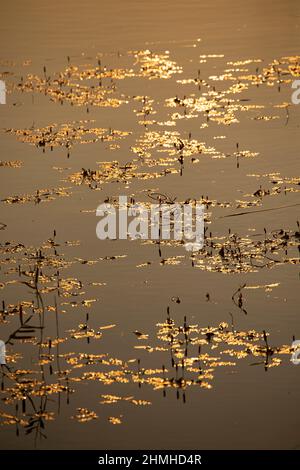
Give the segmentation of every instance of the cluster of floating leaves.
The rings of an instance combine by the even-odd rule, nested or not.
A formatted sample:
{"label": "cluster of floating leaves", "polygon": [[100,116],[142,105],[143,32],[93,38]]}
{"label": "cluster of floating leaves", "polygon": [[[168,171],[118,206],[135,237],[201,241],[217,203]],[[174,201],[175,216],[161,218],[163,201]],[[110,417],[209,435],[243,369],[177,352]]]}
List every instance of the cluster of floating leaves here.
{"label": "cluster of floating leaves", "polygon": [[[141,102],[142,108],[134,111],[138,118],[143,117],[138,123],[146,127],[144,134],[136,138],[130,150],[134,155],[130,162],[123,165],[118,161],[101,162],[100,169],[84,168],[68,178],[76,184],[87,183],[90,188],[97,189],[104,181],[113,182],[127,182],[132,179],[148,179],[159,178],[172,174],[182,174],[184,164],[187,158],[193,163],[198,163],[204,154],[215,158],[236,157],[239,166],[239,160],[243,158],[254,158],[259,154],[251,150],[240,150],[237,144],[237,151],[229,154],[208,145],[191,136],[184,135],[177,130],[172,132],[158,130],[148,131],[147,127],[154,124],[160,127],[176,126],[181,119],[199,118],[200,113],[204,118],[199,128],[208,127],[210,122],[219,124],[228,125],[239,122],[241,112],[255,112],[264,109],[265,105],[249,104],[247,98],[236,99],[235,95],[239,95],[253,85],[287,85],[299,73],[299,56],[293,56],[274,59],[268,66],[261,68],[261,59],[247,59],[243,61],[229,61],[223,75],[203,78],[199,69],[196,78],[187,78],[177,79],[177,84],[183,86],[194,84],[201,90],[201,95],[193,93],[186,95],[166,98],[164,103],[168,112],[167,121],[153,120],[153,116],[157,114],[154,108],[155,102],[151,96],[133,96],[118,101],[110,96],[116,92],[116,83],[122,80],[143,77],[147,79],[170,79],[174,75],[183,74],[183,69],[171,58],[168,50],[161,54],[147,50],[130,51],[126,54],[119,54],[114,58],[118,61],[135,61],[129,66],[106,67],[98,57],[95,64],[74,65],[68,56],[68,65],[63,71],[50,75],[44,66],[42,77],[29,75],[15,86],[18,91],[42,92],[56,101],[80,105],[118,106],[123,102]],[[113,142],[131,134],[133,132],[91,127],[90,121],[80,121],[66,124],[52,124],[43,128],[5,129],[19,140],[43,148],[65,147],[68,152],[75,143],[95,143],[101,141],[108,142],[110,151],[119,147]],[[279,115],[261,115],[253,114],[251,119],[260,120],[278,119]],[[229,87],[222,90],[216,90],[216,82],[229,83]],[[273,106],[278,109],[285,108],[288,117],[288,102]],[[224,56],[216,54],[201,56],[202,60]],[[244,207],[242,200],[238,207]],[[250,74],[250,67],[255,68]],[[158,168],[154,173],[153,168]],[[275,187],[272,194],[276,193]]]}
{"label": "cluster of floating leaves", "polygon": [[78,408],[77,411],[76,415],[72,416],[72,418],[77,420],[78,422],[83,423],[88,422],[92,420],[97,419],[98,417],[96,413],[85,408]]}
{"label": "cluster of floating leaves", "polygon": [[20,204],[31,202],[38,204],[44,202],[49,202],[54,200],[59,197],[66,197],[70,196],[70,189],[72,188],[66,187],[60,187],[62,188],[42,189],[38,189],[35,193],[31,194],[19,195],[10,196],[6,198],[2,199],[2,202],[9,204],[16,204],[16,203]]}
{"label": "cluster of floating leaves", "polygon": [[258,189],[251,194],[246,194],[244,195],[251,198],[247,201],[237,201],[238,203],[237,208],[262,205],[263,198],[267,196],[275,196],[281,194],[296,193],[300,192],[300,177],[284,177],[278,172],[274,173],[259,175],[255,174],[247,175],[256,178],[260,180],[264,180],[264,183],[260,185]]}
{"label": "cluster of floating leaves", "polygon": [[68,177],[68,180],[77,185],[86,184],[92,189],[98,189],[104,183],[122,183],[126,184],[133,179],[138,180],[138,179],[142,180],[155,179],[163,177],[167,174],[177,173],[180,171],[175,168],[171,168],[165,169],[159,172],[137,171],[137,166],[133,163],[123,165],[116,161],[111,162],[99,162],[99,169],[93,170],[89,168],[82,168],[82,170],[73,174]]}
{"label": "cluster of floating leaves", "polygon": [[[66,403],[70,404],[80,384],[94,381],[105,387],[136,385],[139,392],[133,395],[117,395],[113,393],[99,393],[99,405],[148,406],[152,403],[142,398],[141,393],[142,387],[149,387],[155,391],[161,390],[166,397],[168,390],[175,389],[177,397],[186,401],[186,392],[191,386],[209,390],[213,385],[213,378],[220,368],[236,366],[238,360],[246,359],[252,365],[261,365],[267,370],[280,364],[282,355],[289,355],[294,349],[289,346],[271,346],[266,332],[240,331],[224,322],[216,326],[201,326],[187,323],[186,317],[179,327],[170,316],[169,309],[166,321],[159,324],[155,341],[150,341],[151,335],[137,331],[133,332],[138,341],[134,349],[135,353],[155,353],[152,367],[145,368],[140,358],[121,359],[104,352],[95,354],[60,351],[60,344],[70,345],[70,341],[101,341],[103,334],[117,325],[102,325],[96,329],[89,327],[89,314],[86,314],[85,321],[68,331],[60,331],[59,324],[65,303],[63,299],[76,298],[84,294],[82,282],[78,279],[61,277],[61,271],[72,264],[85,261],[79,258],[67,260],[59,253],[60,249],[79,245],[77,241],[58,243],[56,233],[37,250],[19,243],[7,242],[1,246],[2,264],[7,265],[6,276],[18,276],[7,281],[4,286],[17,283],[32,292],[33,300],[22,300],[15,304],[6,304],[3,300],[0,320],[4,327],[13,327],[6,340],[8,350],[7,365],[1,365],[2,384],[1,389],[1,400],[5,407],[0,413],[1,425],[14,425],[18,435],[22,427],[27,435],[34,432],[35,438],[46,436],[45,431],[46,422],[57,418],[51,406],[55,397],[65,396]],[[266,254],[276,242],[276,251],[282,245],[287,249],[290,240],[299,239],[299,232],[274,232],[272,240],[264,239]],[[36,358],[29,369],[21,368],[22,356],[16,347],[20,343],[36,349]],[[82,424],[97,419],[100,413],[82,407],[69,416]],[[242,286],[233,294],[232,299],[236,306],[245,313],[242,293],[244,288],[256,288],[273,289],[277,284],[262,286]],[[46,336],[47,318],[52,311],[55,316],[57,328],[55,335]],[[74,304],[82,309],[93,305],[96,299],[85,299]],[[107,417],[110,424],[121,424],[123,419],[123,415]],[[45,305],[50,295],[55,297],[55,305]],[[219,256],[226,259],[229,249],[228,245]],[[213,249],[220,249],[212,244],[212,236],[207,240]],[[229,242],[235,246],[237,241],[234,235]],[[180,303],[180,298],[173,298],[173,302]]]}
{"label": "cluster of floating leaves", "polygon": [[[266,230],[261,234],[247,234],[244,236],[234,233],[229,232],[227,236],[217,236],[206,230],[203,248],[190,256],[189,261],[193,268],[198,268],[204,271],[219,272],[224,274],[257,272],[264,268],[271,268],[286,264],[290,264],[294,265],[299,264],[300,242],[300,237],[299,222],[297,222],[295,230],[285,230],[283,229],[275,230],[268,234]],[[176,265],[187,262],[187,258],[182,255],[170,257],[162,257],[162,251],[164,247],[181,246],[185,241],[167,240],[160,240],[156,241],[145,241],[144,244],[152,244],[158,246],[160,260],[159,262],[161,266],[170,265]],[[142,268],[152,265],[150,261],[141,263],[137,267]]]}
{"label": "cluster of floating leaves", "polygon": [[[7,276],[8,280],[3,283],[2,288],[14,284],[28,287],[40,295],[56,294],[61,300],[63,306],[90,308],[97,299],[89,299],[85,298],[84,283],[79,279],[62,275],[62,271],[74,265],[89,265],[107,261],[116,261],[125,257],[125,255],[117,255],[97,258],[93,260],[74,257],[68,257],[59,251],[67,248],[80,245],[79,241],[74,241],[58,242],[55,230],[53,236],[46,241],[37,249],[34,247],[11,241],[0,244],[0,264],[5,270],[3,274]],[[32,310],[32,314],[36,314],[36,308],[32,302],[23,301],[16,305],[3,303],[1,314],[0,321],[6,322],[10,315],[26,313]],[[91,284],[96,288],[107,284],[99,282]],[[56,311],[52,306],[45,306],[45,310],[52,311]]]}
{"label": "cluster of floating leaves", "polygon": [[[162,392],[164,396],[173,391],[185,402],[188,389],[210,390],[215,376],[224,368],[233,368],[242,360],[250,365],[261,365],[266,371],[281,364],[282,358],[294,351],[289,345],[271,346],[268,333],[254,330],[241,331],[224,321],[217,326],[190,325],[185,317],[182,325],[177,325],[168,312],[166,321],[157,325],[157,334],[134,331],[137,341],[131,358],[120,358],[101,351],[102,338],[116,325],[96,325],[90,320],[98,298],[86,298],[86,286],[79,278],[61,274],[68,268],[122,260],[124,254],[91,259],[66,256],[62,251],[80,245],[78,241],[58,242],[55,232],[39,249],[11,241],[0,244],[1,268],[6,278],[0,285],[1,292],[11,285],[24,290],[24,297],[14,304],[1,301],[0,322],[7,332],[7,364],[1,365],[2,382],[0,396],[4,409],[0,414],[1,425],[15,425],[18,435],[22,427],[27,435],[33,433],[37,437],[46,437],[45,422],[56,419],[58,411],[53,411],[55,402],[71,405],[73,394],[92,381],[98,385],[99,406],[112,407],[150,406],[151,402],[142,398],[143,388]],[[251,150],[241,150],[236,143],[236,151],[228,154],[189,134],[163,129],[178,126],[181,121],[202,118],[199,122],[200,130],[212,125],[230,126],[238,123],[243,112],[256,121],[269,121],[280,118],[280,109],[284,109],[287,121],[289,104],[284,102],[269,108],[260,104],[251,104],[242,95],[252,87],[266,86],[279,89],[300,75],[300,56],[282,58],[262,67],[260,58],[228,62],[222,74],[204,78],[199,69],[194,77],[184,77],[184,69],[170,58],[169,52],[157,53],[147,50],[131,51],[123,57],[118,55],[117,60],[133,60],[132,64],[108,68],[98,59],[96,64],[73,65],[69,57],[67,67],[59,73],[49,74],[45,66],[41,76],[30,74],[14,85],[18,92],[41,93],[56,103],[87,107],[96,106],[115,108],[131,104],[139,109],[133,109],[142,130],[129,149],[134,158],[122,165],[118,160],[101,161],[96,169],[84,168],[66,177],[68,183],[99,189],[103,183],[128,183],[132,181],[161,178],[171,174],[183,174],[185,162],[198,163],[205,154],[213,158],[236,158],[238,167],[241,159],[257,157],[258,153]],[[193,268],[222,273],[246,273],[285,264],[299,263],[300,230],[298,223],[293,230],[283,229],[245,236],[230,232],[225,236],[214,235],[206,228],[204,249],[189,256],[161,256],[165,247],[179,246],[182,242],[166,241],[144,242],[158,247],[160,266],[175,266],[187,261]],[[61,147],[68,150],[76,144],[107,142],[109,151],[117,148],[115,143],[133,132],[96,127],[89,121],[82,120],[66,124],[51,124],[42,128],[4,129],[21,141],[43,149]],[[266,175],[248,175],[263,182],[240,201],[220,201],[204,196],[199,200],[181,201],[205,204],[207,210],[261,206],[265,197],[299,191],[299,178],[270,173]],[[196,92],[168,96],[163,101],[167,119],[159,119],[157,102],[150,96],[128,96],[119,89],[121,81],[141,78],[146,80],[173,79],[174,75],[179,88],[196,86]],[[70,195],[70,187],[41,189],[30,195],[11,196],[1,201],[9,204],[30,202],[39,203]],[[70,410],[69,417],[81,423],[87,423],[102,418],[100,412],[84,407]],[[247,314],[244,303],[243,290],[262,288],[268,291],[279,284],[275,283],[256,286],[241,285],[232,296],[232,301],[241,312]],[[61,330],[61,318],[76,307],[80,316],[68,330]],[[177,198],[170,198],[154,190],[144,190],[152,201],[173,203]],[[22,369],[23,348],[33,348],[31,369]],[[97,354],[78,352],[79,345],[95,341],[97,345]],[[119,389],[137,386],[135,395],[116,395],[116,385]],[[22,161],[0,161],[0,167],[20,168]],[[123,414],[106,417],[112,425],[122,424]],[[50,316],[55,318],[56,330],[49,335],[47,328]],[[151,367],[144,367],[142,354],[150,355]],[[202,56],[199,63],[221,55]],[[152,264],[149,260],[137,266],[141,269]],[[76,341],[76,352],[67,349]],[[211,222],[211,212],[206,214],[206,223]],[[95,287],[106,285],[101,282],[89,284]],[[242,212],[231,216],[246,214]]]}
{"label": "cluster of floating leaves", "polygon": [[69,65],[61,72],[50,75],[48,74],[45,65],[42,76],[30,74],[24,79],[22,76],[20,81],[15,88],[22,92],[41,93],[49,97],[51,101],[57,102],[63,105],[64,102],[69,103],[73,106],[85,106],[118,107],[126,102],[126,97],[117,92],[117,88],[116,81],[134,75],[130,70],[114,69],[109,69],[105,66],[103,67],[99,59],[96,66],[92,66],[87,64],[80,67],[70,64],[70,58],[68,58]]}
{"label": "cluster of floating leaves", "polygon": [[140,68],[137,75],[150,79],[169,79],[174,74],[182,73],[182,68],[177,65],[175,61],[170,60],[169,51],[165,51],[165,53],[161,54],[154,53],[147,49],[148,50],[136,51],[132,52],[136,60],[135,64],[138,64]]}
{"label": "cluster of floating leaves", "polygon": [[[149,50],[143,50],[139,51],[129,51],[126,57],[135,60],[131,68],[123,67],[109,68],[101,63],[99,58],[96,65],[86,64],[79,66],[71,64],[68,56],[68,66],[61,72],[50,75],[44,65],[42,76],[36,75],[28,74],[26,78],[21,77],[21,80],[16,85],[16,89],[22,92],[41,93],[47,96],[53,101],[62,104],[65,102],[78,106],[85,106],[118,107],[128,102],[128,97],[122,93],[118,93],[118,82],[125,79],[137,77],[144,77],[148,79],[168,79],[174,74],[182,73],[182,68],[170,59],[168,50],[163,54],[154,53]],[[121,59],[120,53],[118,58]]]}
{"label": "cluster of floating leaves", "polygon": [[[1,365],[2,384],[0,395],[6,410],[0,412],[1,425],[16,425],[17,435],[23,427],[27,435],[34,431],[36,437],[45,437],[46,421],[56,419],[56,413],[48,409],[56,396],[65,396],[68,406],[72,401],[72,395],[81,383],[92,381],[99,383],[99,390],[103,390],[102,386],[108,387],[136,385],[140,396],[144,387],[149,387],[155,391],[162,391],[165,397],[170,390],[175,390],[176,396],[186,402],[186,394],[190,386],[208,390],[212,388],[214,376],[224,367],[234,368],[239,360],[244,360],[250,365],[262,365],[266,371],[281,364],[282,356],[291,354],[293,347],[287,346],[272,346],[269,342],[269,336],[265,331],[259,332],[254,330],[240,331],[224,322],[216,326],[203,326],[188,324],[186,316],[182,325],[177,325],[170,315],[169,307],[166,321],[157,325],[158,329],[154,343],[148,343],[150,335],[134,332],[143,341],[135,346],[135,352],[154,353],[152,368],[144,368],[141,359],[132,359],[124,360],[112,357],[108,353],[94,354],[69,352],[61,353],[59,349],[60,342],[68,339],[58,337],[44,339],[41,334],[45,325],[40,327],[41,338],[34,343],[37,350],[37,360],[32,363],[33,370],[19,369],[16,364],[22,359],[11,351],[7,357],[7,365]],[[131,395],[117,395],[113,393],[103,393],[99,395],[99,405],[122,405],[147,406],[151,405],[150,401]],[[82,407],[69,417],[81,423],[86,423],[97,419],[101,413]],[[33,318],[36,324],[41,321],[41,312],[38,308],[29,315],[23,307],[20,319],[20,326],[30,331],[38,329],[27,322]],[[12,335],[7,342],[11,350],[12,341],[26,343],[27,337]],[[122,424],[123,415],[107,417],[110,424]],[[243,285],[234,295],[240,300]],[[77,340],[82,336],[70,336]],[[178,303],[180,299],[173,299]],[[116,325],[109,325],[105,329]],[[99,340],[100,336],[93,339]]]}

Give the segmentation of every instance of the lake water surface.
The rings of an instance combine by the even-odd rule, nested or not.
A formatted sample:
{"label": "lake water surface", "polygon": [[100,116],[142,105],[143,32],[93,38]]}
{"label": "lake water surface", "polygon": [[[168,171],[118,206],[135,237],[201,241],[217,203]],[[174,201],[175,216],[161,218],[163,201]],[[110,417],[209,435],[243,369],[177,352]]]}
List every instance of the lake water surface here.
{"label": "lake water surface", "polygon": [[[291,102],[292,84],[300,75],[300,3],[296,0],[228,0],[95,1],[10,1],[1,6],[0,78],[7,87],[6,105],[0,105],[1,177],[0,339],[6,343],[6,365],[1,365],[0,418],[1,449],[300,449],[299,413],[300,367],[291,362],[293,340],[300,339],[299,304],[300,185],[299,142],[300,106]],[[205,246],[199,253],[188,253],[179,242],[114,240],[99,241],[96,236],[96,206],[106,201],[116,206],[119,194],[143,203],[196,201],[205,205]]]}

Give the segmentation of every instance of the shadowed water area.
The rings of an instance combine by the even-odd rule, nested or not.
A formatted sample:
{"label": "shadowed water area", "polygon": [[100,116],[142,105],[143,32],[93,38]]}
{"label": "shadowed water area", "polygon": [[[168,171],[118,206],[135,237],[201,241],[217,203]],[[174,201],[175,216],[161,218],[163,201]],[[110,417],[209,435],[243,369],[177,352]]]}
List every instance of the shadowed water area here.
{"label": "shadowed water area", "polygon": [[[207,1],[65,1],[10,2],[1,6],[0,79],[7,85],[6,105],[0,105],[0,210],[0,340],[5,342],[6,356],[0,370],[0,448],[5,449],[180,449],[250,448],[299,449],[299,413],[300,367],[291,362],[294,340],[300,339],[299,304],[300,198],[299,130],[300,106],[292,103],[292,82],[300,78],[300,5],[298,1]],[[126,195],[129,202],[204,205],[205,209],[205,238],[202,250],[188,253],[179,240],[101,240],[96,238],[96,207],[105,201],[117,209],[119,195]]]}

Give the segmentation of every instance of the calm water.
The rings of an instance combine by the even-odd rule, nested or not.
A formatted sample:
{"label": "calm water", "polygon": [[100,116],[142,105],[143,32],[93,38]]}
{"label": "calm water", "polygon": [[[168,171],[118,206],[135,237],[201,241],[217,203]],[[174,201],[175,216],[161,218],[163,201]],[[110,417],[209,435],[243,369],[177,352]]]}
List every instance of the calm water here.
{"label": "calm water", "polygon": [[[299,26],[300,8],[299,1],[165,1],[55,2],[9,2],[1,7],[1,37],[0,77],[7,85],[7,105],[0,105],[1,151],[1,227],[0,339],[7,343],[7,366],[1,368],[0,448],[38,449],[254,448],[299,449],[299,413],[300,369],[290,361],[293,337],[300,340],[299,307],[299,128],[300,106],[291,104],[292,83],[300,74]],[[177,243],[153,243],[137,241],[101,241],[96,238],[96,207],[106,199],[113,203],[121,193],[145,203],[154,202],[149,195],[159,193],[167,200],[203,202],[206,208],[206,241],[203,251],[192,256]]]}

